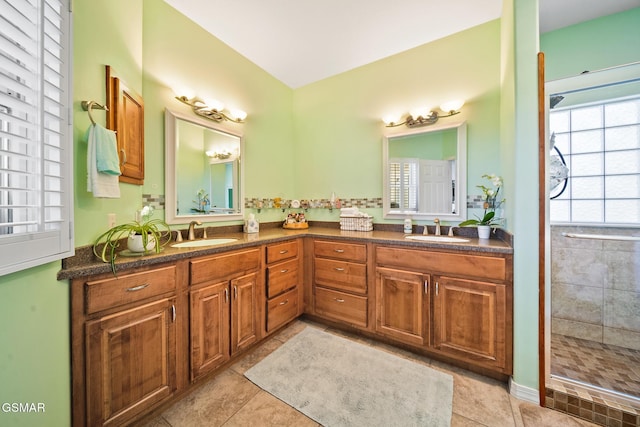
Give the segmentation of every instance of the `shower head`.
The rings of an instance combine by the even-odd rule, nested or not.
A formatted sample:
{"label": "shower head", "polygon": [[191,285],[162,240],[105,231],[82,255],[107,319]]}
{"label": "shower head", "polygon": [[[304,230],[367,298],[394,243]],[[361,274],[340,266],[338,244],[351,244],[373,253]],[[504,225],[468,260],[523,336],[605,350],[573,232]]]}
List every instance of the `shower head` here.
{"label": "shower head", "polygon": [[550,98],[550,109],[552,109],[564,99],[564,96],[560,95],[552,95]]}

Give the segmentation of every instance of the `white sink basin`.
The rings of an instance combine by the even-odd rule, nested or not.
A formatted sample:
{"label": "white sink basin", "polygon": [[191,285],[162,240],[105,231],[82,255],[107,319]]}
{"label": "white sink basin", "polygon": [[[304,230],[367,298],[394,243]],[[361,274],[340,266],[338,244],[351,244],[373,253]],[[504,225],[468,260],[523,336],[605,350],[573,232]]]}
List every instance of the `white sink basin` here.
{"label": "white sink basin", "polygon": [[445,236],[425,235],[409,235],[404,237],[407,239],[430,242],[445,243],[450,243],[469,242],[470,240],[465,238]]}
{"label": "white sink basin", "polygon": [[212,238],[214,239],[209,239],[189,241],[178,243],[171,245],[172,247],[177,248],[190,248],[210,246],[229,243],[239,240],[234,238]]}

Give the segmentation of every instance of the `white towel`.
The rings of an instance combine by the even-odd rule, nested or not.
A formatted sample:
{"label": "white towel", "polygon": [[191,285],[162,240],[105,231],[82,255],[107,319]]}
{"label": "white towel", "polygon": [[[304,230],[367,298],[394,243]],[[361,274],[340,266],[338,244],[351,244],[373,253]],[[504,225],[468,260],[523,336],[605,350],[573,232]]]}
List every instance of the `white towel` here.
{"label": "white towel", "polygon": [[94,197],[99,198],[120,198],[119,180],[118,175],[103,173],[98,171],[97,162],[96,148],[98,144],[110,144],[117,145],[116,136],[114,131],[109,130],[98,124],[92,124],[87,131],[88,150],[87,157],[87,191],[92,192]]}

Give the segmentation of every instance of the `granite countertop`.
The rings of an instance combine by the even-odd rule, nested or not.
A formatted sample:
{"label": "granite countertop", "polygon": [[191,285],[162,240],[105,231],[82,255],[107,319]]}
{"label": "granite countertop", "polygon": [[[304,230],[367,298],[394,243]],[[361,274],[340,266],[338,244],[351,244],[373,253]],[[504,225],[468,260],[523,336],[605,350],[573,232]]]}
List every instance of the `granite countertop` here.
{"label": "granite countertop", "polygon": [[[380,244],[391,244],[410,248],[431,249],[444,249],[455,252],[471,252],[512,254],[511,236],[501,230],[497,233],[500,238],[493,234],[490,240],[481,240],[476,238],[476,230],[472,228],[466,229],[456,228],[456,237],[464,237],[469,242],[426,242],[406,239],[400,227],[389,226],[376,230],[367,232],[357,231],[343,231],[332,223],[315,223],[311,222],[309,229],[297,230],[284,229],[277,226],[262,225],[259,233],[247,234],[240,231],[242,227],[207,227],[208,238],[236,238],[234,242],[195,248],[173,248],[172,242],[164,247],[161,253],[154,253],[141,256],[125,256],[120,253],[116,260],[116,267],[118,271],[180,260],[266,244],[289,240],[293,238],[306,236],[323,237],[339,240],[370,242]],[[77,248],[75,256],[62,260],[62,269],[58,272],[57,280],[65,280],[111,272],[111,267],[94,256],[91,245]]]}

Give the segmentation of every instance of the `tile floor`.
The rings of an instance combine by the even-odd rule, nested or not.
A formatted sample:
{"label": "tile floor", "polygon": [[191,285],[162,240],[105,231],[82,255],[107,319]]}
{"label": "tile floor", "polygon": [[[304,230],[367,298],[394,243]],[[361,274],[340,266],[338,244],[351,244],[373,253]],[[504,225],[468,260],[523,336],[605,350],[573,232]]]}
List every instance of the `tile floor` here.
{"label": "tile floor", "polygon": [[557,334],[552,334],[551,341],[551,374],[571,379],[632,396],[640,396],[640,350],[629,349]]}
{"label": "tile floor", "polygon": [[262,390],[246,379],[242,374],[248,369],[307,326],[316,327],[371,345],[452,375],[454,379],[453,412],[451,425],[455,427],[486,426],[521,426],[525,427],[560,426],[596,426],[585,421],[514,398],[508,393],[506,385],[491,379],[386,345],[378,343],[304,320],[297,320],[231,366],[153,419],[146,420],[140,424],[145,427],[258,426],[294,426],[298,427],[319,426],[316,422]]}

